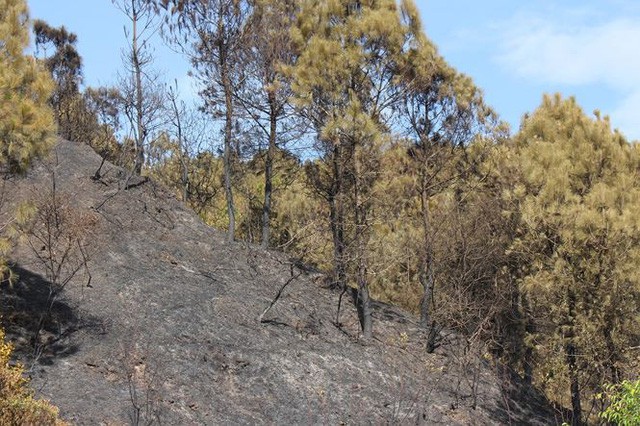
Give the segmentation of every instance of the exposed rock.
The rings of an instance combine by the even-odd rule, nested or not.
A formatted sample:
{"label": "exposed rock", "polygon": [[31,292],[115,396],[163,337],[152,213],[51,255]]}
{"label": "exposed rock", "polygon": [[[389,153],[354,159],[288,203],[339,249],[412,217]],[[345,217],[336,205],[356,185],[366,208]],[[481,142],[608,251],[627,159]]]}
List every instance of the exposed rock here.
{"label": "exposed rock", "polygon": [[[513,399],[488,361],[465,354],[462,347],[454,342],[431,354],[425,354],[423,337],[413,317],[391,306],[375,303],[374,341],[360,342],[357,315],[350,303],[343,303],[342,328],[334,326],[338,293],[324,287],[316,276],[282,254],[241,243],[224,243],[224,234],[204,225],[197,216],[151,180],[127,180],[127,174],[106,162],[98,178],[92,179],[102,160],[87,146],[61,140],[50,160],[36,164],[29,175],[6,184],[5,193],[13,204],[50,190],[54,171],[57,197],[72,201],[75,207],[98,218],[88,249],[90,279],[81,269],[52,307],[37,340],[41,345],[34,351],[35,333],[40,317],[48,310],[49,290],[44,267],[24,244],[17,251],[19,282],[2,292],[2,313],[8,333],[13,337],[33,378],[32,383],[38,394],[60,407],[62,416],[75,424],[125,424],[156,419],[163,424],[411,424],[547,424],[554,421],[551,412],[539,397]],[[280,298],[267,310],[278,291],[284,287]]]}

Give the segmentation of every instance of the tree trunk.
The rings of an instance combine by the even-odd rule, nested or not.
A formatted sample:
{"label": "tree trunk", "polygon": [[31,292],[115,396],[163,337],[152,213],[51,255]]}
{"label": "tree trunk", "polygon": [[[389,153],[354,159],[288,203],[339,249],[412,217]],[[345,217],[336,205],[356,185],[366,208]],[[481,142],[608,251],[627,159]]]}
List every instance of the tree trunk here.
{"label": "tree trunk", "polygon": [[269,144],[266,155],[265,164],[265,188],[263,209],[262,216],[262,237],[261,246],[265,249],[269,247],[270,227],[271,210],[272,188],[272,178],[274,157],[276,153],[277,123],[277,109],[275,93],[271,90],[268,95],[270,120],[269,139]]}
{"label": "tree trunk", "polygon": [[346,246],[344,234],[344,217],[343,186],[344,180],[342,162],[343,161],[340,147],[336,144],[334,144],[332,161],[333,175],[332,187],[329,194],[330,214],[330,225],[332,234],[333,246],[333,261],[334,269],[333,286],[343,290],[346,288],[346,263],[345,254]]}
{"label": "tree trunk", "polygon": [[431,324],[431,304],[433,299],[434,279],[430,256],[426,255],[421,262],[421,265],[419,275],[419,280],[423,288],[423,295],[420,302],[420,326],[426,330]]}
{"label": "tree trunk", "polygon": [[[522,357],[523,379],[526,384],[530,386],[533,384],[534,362],[534,346],[531,342],[527,343],[527,337],[534,335],[537,331],[527,294],[521,294],[516,284],[512,301],[512,316],[515,320],[519,330],[524,327],[523,332],[518,333],[519,338],[516,344],[525,348]],[[511,350],[517,354],[517,346]]]}
{"label": "tree trunk", "polygon": [[366,261],[363,259],[358,262],[358,275],[357,279],[358,283],[358,305],[357,305],[363,336],[366,340],[372,338],[372,311],[367,279],[366,265]]}
{"label": "tree trunk", "polygon": [[581,419],[581,401],[578,376],[577,365],[576,361],[577,351],[575,345],[570,341],[566,346],[567,361],[569,369],[570,387],[572,407],[572,411],[571,426],[579,426],[582,424]]}
{"label": "tree trunk", "polygon": [[188,162],[189,160],[187,155],[184,151],[181,155],[182,159],[181,163],[182,169],[182,176],[181,181],[183,187],[182,190],[182,199],[184,204],[186,205],[188,204],[189,186],[189,177]]}
{"label": "tree trunk", "polygon": [[569,375],[572,409],[571,426],[578,426],[582,425],[582,418],[581,401],[579,381],[577,361],[578,352],[574,341],[575,335],[575,329],[574,320],[576,300],[575,295],[571,289],[567,289],[568,316],[568,322],[569,332],[567,333],[565,347],[566,359]]}
{"label": "tree trunk", "polygon": [[224,175],[224,183],[229,223],[227,241],[232,243],[235,239],[235,208],[233,196],[232,181],[232,137],[233,113],[232,90],[225,48],[220,45],[220,64],[221,76],[225,99],[225,122],[224,145],[223,161]]}
{"label": "tree trunk", "polygon": [[610,380],[612,384],[619,384],[622,378],[622,373],[619,367],[618,368],[619,353],[613,340],[612,331],[614,326],[612,316],[608,311],[605,317],[605,326],[603,330],[603,336],[608,353],[607,358],[603,363],[610,373]]}
{"label": "tree trunk", "polygon": [[423,242],[422,253],[420,257],[420,261],[419,280],[423,288],[423,295],[420,304],[420,326],[425,329],[431,327],[431,304],[433,299],[434,283],[433,260],[433,251],[431,239],[431,233],[429,207],[429,197],[426,186],[426,173],[422,173],[420,194],[421,200],[421,219]]}
{"label": "tree trunk", "polygon": [[188,178],[188,153],[183,138],[181,116],[181,114],[177,104],[175,95],[171,94],[170,100],[175,120],[176,133],[180,155],[181,174],[182,196],[182,200],[185,205],[188,203],[189,179]]}
{"label": "tree trunk", "polygon": [[[603,327],[601,328],[606,348],[607,354],[606,358],[603,361],[603,366],[609,371],[610,375],[609,381],[613,384],[618,384],[622,379],[622,372],[619,367],[618,363],[619,359],[619,352],[617,349],[614,341],[612,332],[615,327],[613,308],[610,307],[605,310]],[[595,283],[599,288],[603,285],[605,270],[604,260],[606,257],[604,254],[599,257],[599,271],[596,277]],[[615,306],[621,302],[617,301],[612,305]],[[603,246],[605,246],[606,242],[602,241]],[[612,296],[617,298],[616,295]]]}
{"label": "tree trunk", "polygon": [[134,68],[135,80],[135,91],[136,99],[135,103],[137,134],[135,140],[135,148],[134,171],[135,175],[140,175],[143,167],[145,155],[144,152],[144,145],[146,137],[146,132],[144,124],[143,97],[142,76],[141,61],[140,63],[137,28],[138,18],[138,12],[134,1],[132,1],[132,21],[133,25],[132,40],[132,59]]}
{"label": "tree trunk", "polygon": [[367,200],[363,200],[363,186],[366,185],[361,182],[363,172],[359,166],[357,159],[354,159],[355,178],[354,193],[355,215],[355,255],[357,259],[357,271],[358,299],[357,308],[364,338],[368,339],[372,338],[372,312],[367,277],[367,262],[366,255],[369,238],[369,230],[367,220],[367,215],[369,207]]}

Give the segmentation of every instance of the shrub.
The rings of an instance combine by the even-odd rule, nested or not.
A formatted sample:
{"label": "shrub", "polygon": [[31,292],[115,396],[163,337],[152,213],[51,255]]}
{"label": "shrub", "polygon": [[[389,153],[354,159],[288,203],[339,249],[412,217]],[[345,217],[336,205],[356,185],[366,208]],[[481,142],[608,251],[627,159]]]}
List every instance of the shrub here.
{"label": "shrub", "polygon": [[18,364],[12,364],[10,360],[13,348],[9,343],[5,342],[5,332],[0,328],[0,424],[5,425],[65,425],[58,417],[58,410],[47,401],[34,399],[32,391],[27,386],[28,380],[24,378],[22,366]]}
{"label": "shrub", "polygon": [[640,380],[632,381],[625,380],[617,386],[607,386],[607,393],[609,394],[610,404],[601,414],[601,417],[608,421],[621,426],[636,426],[640,425]]}

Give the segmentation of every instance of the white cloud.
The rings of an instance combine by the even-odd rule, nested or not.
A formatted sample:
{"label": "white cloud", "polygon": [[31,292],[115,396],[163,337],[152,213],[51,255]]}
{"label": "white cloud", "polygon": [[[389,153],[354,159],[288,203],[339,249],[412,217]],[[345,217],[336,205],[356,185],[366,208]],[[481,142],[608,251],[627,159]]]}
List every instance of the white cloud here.
{"label": "white cloud", "polygon": [[585,19],[579,23],[564,24],[561,16],[555,16],[552,20],[520,15],[505,24],[501,33],[501,53],[497,58],[500,65],[510,72],[527,80],[550,85],[574,87],[589,85],[601,86],[613,92],[624,99],[611,112],[612,123],[626,134],[636,138],[640,137],[640,56],[637,51],[640,44],[640,19],[619,18],[594,24]]}
{"label": "white cloud", "polygon": [[593,27],[589,25],[564,27],[559,24],[544,22],[538,19],[531,19],[527,22],[522,20],[514,21],[515,27],[504,32],[503,51],[498,60],[505,66],[521,76],[535,79],[542,82],[572,85],[604,83],[618,89],[628,89],[640,86],[640,57],[637,50],[640,45],[640,21],[621,19],[598,25]]}

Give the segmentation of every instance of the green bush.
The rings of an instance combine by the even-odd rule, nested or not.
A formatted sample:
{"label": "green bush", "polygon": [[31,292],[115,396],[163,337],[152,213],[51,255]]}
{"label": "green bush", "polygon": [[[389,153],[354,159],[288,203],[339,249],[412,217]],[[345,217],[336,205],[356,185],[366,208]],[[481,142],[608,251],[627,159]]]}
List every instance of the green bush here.
{"label": "green bush", "polygon": [[0,425],[43,425],[60,426],[65,424],[58,417],[58,410],[47,401],[34,399],[32,391],[27,386],[28,381],[23,376],[23,371],[21,365],[12,365],[10,360],[13,347],[4,341],[4,332],[0,327]]}
{"label": "green bush", "polygon": [[621,426],[640,426],[640,380],[630,381],[625,380],[618,385],[607,387],[607,391],[610,401],[608,408],[601,413],[601,417],[606,420]]}

